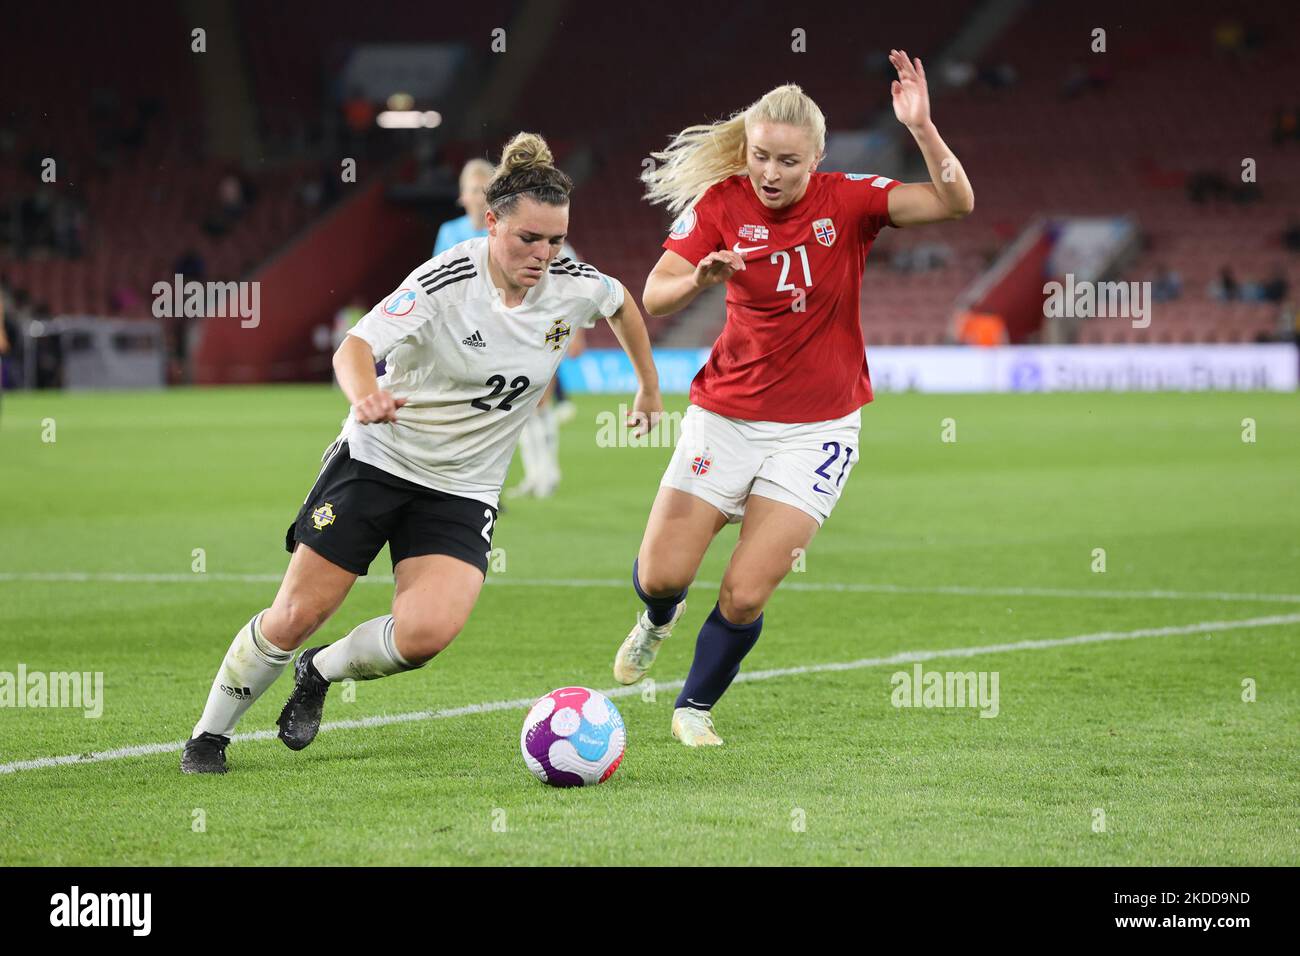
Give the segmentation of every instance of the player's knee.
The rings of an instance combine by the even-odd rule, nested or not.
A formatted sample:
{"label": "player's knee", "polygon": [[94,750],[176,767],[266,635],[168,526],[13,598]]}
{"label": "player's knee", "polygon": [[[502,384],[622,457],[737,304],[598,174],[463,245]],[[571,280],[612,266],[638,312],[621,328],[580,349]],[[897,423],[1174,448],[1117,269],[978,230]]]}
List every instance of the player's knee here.
{"label": "player's knee", "polygon": [[644,562],[638,561],[637,579],[643,592],[653,597],[667,597],[680,594],[690,585],[690,577],[666,564],[650,561]]}
{"label": "player's knee", "polygon": [[731,584],[724,581],[719,597],[719,609],[725,619],[733,624],[742,625],[752,623],[762,612],[769,594],[766,589],[746,584]]}
{"label": "player's knee", "polygon": [[409,663],[417,666],[427,662],[440,653],[452,642],[461,630],[461,623],[444,619],[424,620],[409,623],[402,620],[400,616],[395,616],[394,631],[394,644],[399,654]]}
{"label": "player's knee", "polygon": [[328,619],[329,614],[310,601],[291,596],[286,599],[277,601],[269,613],[263,617],[261,633],[278,646],[291,651],[304,642]]}

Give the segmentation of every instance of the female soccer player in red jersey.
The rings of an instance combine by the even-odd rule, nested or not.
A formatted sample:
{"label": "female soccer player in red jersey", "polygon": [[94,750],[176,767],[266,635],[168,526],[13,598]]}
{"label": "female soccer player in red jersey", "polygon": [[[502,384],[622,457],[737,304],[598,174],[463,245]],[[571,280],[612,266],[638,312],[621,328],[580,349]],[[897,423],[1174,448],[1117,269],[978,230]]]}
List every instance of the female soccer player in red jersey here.
{"label": "female soccer player in red jersey", "polygon": [[818,173],[825,142],[825,121],[817,105],[795,85],[781,86],[722,123],[689,127],[678,134],[644,177],[648,199],[680,214],[645,285],[645,310],[659,316],[680,310],[706,287],[726,282],[727,321],[707,363],[694,380],[679,442],[659,488],[633,570],[633,586],[646,607],[615,657],[615,678],[628,685],[642,678],[685,608],[685,594],[713,537],[727,522],[744,522],[714,606],[700,630],[690,671],[673,713],[672,732],[686,746],[720,744],[710,714],[759,636],[765,604],[834,506],[856,461],[861,407],[873,399],[858,310],[862,270],[874,238],[884,226],[904,227],[961,218],[974,209],[970,182],[931,121],[925,74],[921,63],[894,49],[892,95],[896,118],[910,130],[925,159],[931,183],[904,184],[873,174]]}

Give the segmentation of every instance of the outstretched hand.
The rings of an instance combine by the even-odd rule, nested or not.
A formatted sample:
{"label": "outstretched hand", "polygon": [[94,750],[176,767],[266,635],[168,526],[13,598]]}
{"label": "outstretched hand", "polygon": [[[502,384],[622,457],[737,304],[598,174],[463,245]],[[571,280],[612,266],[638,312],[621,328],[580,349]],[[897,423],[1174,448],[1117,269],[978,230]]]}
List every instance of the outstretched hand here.
{"label": "outstretched hand", "polygon": [[930,108],[927,83],[924,69],[920,59],[911,60],[904,50],[890,50],[889,60],[896,70],[899,77],[891,83],[892,100],[896,118],[911,130],[925,125],[930,119]]}
{"label": "outstretched hand", "polygon": [[744,258],[731,250],[718,250],[708,254],[700,260],[696,267],[694,280],[697,287],[704,288],[729,281],[736,273],[746,268]]}

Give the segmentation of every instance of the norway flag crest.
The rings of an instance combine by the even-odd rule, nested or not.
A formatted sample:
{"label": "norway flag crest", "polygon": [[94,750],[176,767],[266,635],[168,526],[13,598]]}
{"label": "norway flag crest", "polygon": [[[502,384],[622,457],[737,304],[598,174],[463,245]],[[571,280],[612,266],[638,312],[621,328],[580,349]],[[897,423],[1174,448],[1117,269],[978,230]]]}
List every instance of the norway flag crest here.
{"label": "norway flag crest", "polygon": [[836,230],[832,219],[828,218],[823,218],[814,221],[812,225],[813,231],[817,242],[822,245],[827,247],[831,247],[836,239]]}
{"label": "norway flag crest", "polygon": [[702,476],[708,472],[711,466],[712,461],[710,450],[706,449],[694,458],[691,463],[691,471],[698,476]]}

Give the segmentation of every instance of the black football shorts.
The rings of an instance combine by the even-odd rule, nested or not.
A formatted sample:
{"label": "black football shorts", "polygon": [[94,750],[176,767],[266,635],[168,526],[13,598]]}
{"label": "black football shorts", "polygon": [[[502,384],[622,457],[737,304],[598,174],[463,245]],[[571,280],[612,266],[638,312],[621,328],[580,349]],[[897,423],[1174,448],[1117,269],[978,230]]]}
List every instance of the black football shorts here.
{"label": "black football shorts", "polygon": [[443,553],[472,564],[486,575],[497,511],[486,503],[431,489],[350,457],[347,441],[340,439],[327,451],[321,473],[286,535],[286,548],[290,553],[302,542],[330,561],[354,574],[365,575],[372,561],[387,542],[394,567],[406,557]]}

